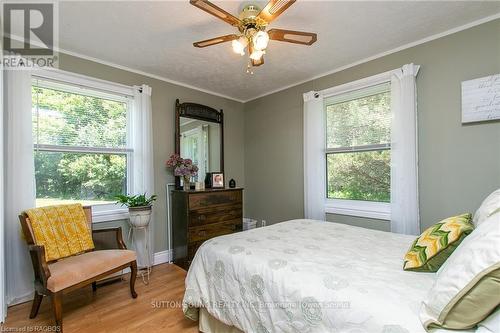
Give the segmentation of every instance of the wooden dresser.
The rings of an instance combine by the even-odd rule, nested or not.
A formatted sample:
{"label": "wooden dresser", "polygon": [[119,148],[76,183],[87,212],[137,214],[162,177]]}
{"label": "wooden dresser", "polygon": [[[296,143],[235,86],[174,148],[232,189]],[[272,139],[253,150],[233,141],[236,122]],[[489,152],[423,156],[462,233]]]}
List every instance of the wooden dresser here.
{"label": "wooden dresser", "polygon": [[190,191],[174,190],[172,196],[172,238],[174,254],[174,263],[187,270],[197,250],[204,241],[214,237],[233,233],[242,230],[242,195],[243,189],[239,188],[232,189],[208,189],[201,191]]}

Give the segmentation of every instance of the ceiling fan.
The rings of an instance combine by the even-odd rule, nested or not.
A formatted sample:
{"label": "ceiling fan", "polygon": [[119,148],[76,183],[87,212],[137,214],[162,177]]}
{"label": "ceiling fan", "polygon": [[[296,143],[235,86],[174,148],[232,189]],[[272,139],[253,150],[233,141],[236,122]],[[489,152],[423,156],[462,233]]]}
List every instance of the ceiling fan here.
{"label": "ceiling fan", "polygon": [[238,18],[234,16],[207,0],[190,0],[191,4],[211,14],[235,27],[239,30],[239,34],[231,34],[217,37],[193,43],[195,47],[201,48],[226,42],[232,41],[232,47],[234,52],[243,56],[248,47],[249,59],[249,63],[247,72],[251,72],[250,66],[259,66],[264,64],[264,58],[269,40],[273,40],[306,45],[311,45],[318,39],[315,33],[279,29],[273,29],[266,31],[267,26],[294,3],[297,0],[270,0],[265,7],[261,10],[255,5],[247,5],[241,12]]}

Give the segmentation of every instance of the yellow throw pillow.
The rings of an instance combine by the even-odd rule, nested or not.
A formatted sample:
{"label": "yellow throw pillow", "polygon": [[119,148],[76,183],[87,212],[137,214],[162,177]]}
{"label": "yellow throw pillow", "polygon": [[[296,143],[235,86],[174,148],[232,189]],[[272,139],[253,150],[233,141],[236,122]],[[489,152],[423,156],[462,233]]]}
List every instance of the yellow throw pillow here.
{"label": "yellow throw pillow", "polygon": [[26,211],[31,223],[36,245],[44,245],[46,260],[51,261],[56,260],[83,252],[94,248],[91,232],[86,219],[85,213],[81,204],[64,205],[50,206],[32,209]]}
{"label": "yellow throw pillow", "polygon": [[405,256],[404,261],[403,269],[411,271],[432,272],[436,272],[461,242],[465,237],[473,231],[472,214],[463,214],[462,215],[451,217],[443,220],[425,230],[414,242]]}

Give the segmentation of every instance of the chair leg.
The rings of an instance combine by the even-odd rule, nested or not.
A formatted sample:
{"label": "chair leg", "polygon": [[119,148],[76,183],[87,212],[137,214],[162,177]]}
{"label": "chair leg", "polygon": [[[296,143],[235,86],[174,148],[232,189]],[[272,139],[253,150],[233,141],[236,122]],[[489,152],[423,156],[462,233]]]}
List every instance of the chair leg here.
{"label": "chair leg", "polygon": [[29,318],[32,319],[36,317],[37,315],[42,301],[43,295],[40,294],[36,291],[35,290],[34,298],[32,306],[31,311]]}
{"label": "chair leg", "polygon": [[95,292],[96,292],[97,288],[97,284],[98,283],[94,282],[92,284],[92,291]]}
{"label": "chair leg", "polygon": [[132,298],[136,298],[137,296],[137,294],[135,290],[135,283],[137,275],[137,264],[135,260],[134,262],[132,262],[130,267],[131,267],[130,286],[130,290]]}
{"label": "chair leg", "polygon": [[62,291],[51,294],[53,309],[55,317],[56,326],[58,330],[57,332],[63,332],[63,308],[62,310],[63,295]]}

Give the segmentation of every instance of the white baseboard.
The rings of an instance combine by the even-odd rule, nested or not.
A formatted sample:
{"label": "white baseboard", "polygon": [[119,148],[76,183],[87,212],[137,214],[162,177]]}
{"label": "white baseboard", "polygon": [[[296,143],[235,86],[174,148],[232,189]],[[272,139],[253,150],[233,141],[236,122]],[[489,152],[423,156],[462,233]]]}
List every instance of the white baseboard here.
{"label": "white baseboard", "polygon": [[164,251],[158,252],[154,254],[153,265],[157,265],[170,262],[172,261],[172,254],[171,250],[166,250]]}
{"label": "white baseboard", "polygon": [[24,296],[17,297],[14,299],[9,303],[8,302],[8,306],[11,306],[27,302],[33,300],[34,296],[34,290],[28,294]]}

